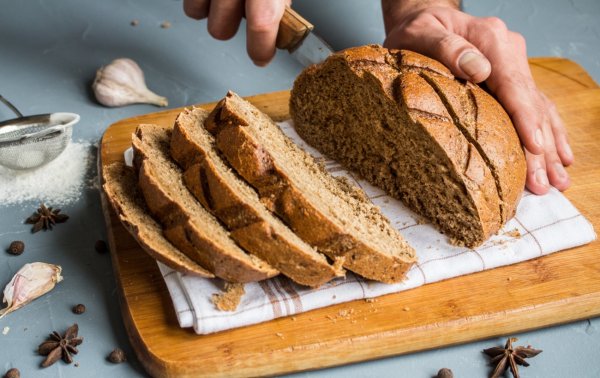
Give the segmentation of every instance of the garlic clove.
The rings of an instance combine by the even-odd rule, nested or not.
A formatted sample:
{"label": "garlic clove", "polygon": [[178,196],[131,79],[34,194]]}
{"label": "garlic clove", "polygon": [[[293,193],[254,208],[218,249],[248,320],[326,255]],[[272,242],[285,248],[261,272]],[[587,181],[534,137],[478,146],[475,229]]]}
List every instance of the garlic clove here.
{"label": "garlic clove", "polygon": [[98,69],[95,79],[92,85],[95,96],[99,103],[108,107],[115,107],[139,103],[146,103],[161,106],[168,106],[168,100],[164,97],[158,95],[147,88],[144,77],[144,73],[136,62],[127,58],[120,58],[113,61],[109,64]]}
{"label": "garlic clove", "polygon": [[60,282],[63,278],[61,275],[62,268],[60,266],[41,262],[34,262],[25,265],[15,274],[4,290],[4,294],[3,303],[7,303],[7,307],[0,309],[0,318],[22,307],[53,289],[56,283]]}

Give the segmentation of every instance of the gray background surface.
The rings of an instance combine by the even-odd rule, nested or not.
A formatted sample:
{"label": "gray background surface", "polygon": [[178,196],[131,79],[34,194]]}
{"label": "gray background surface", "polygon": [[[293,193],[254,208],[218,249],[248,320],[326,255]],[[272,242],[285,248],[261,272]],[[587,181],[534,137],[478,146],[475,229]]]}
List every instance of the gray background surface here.
{"label": "gray background surface", "polygon": [[[268,68],[255,68],[246,56],[244,31],[228,42],[211,40],[206,31],[206,21],[187,20],[181,9],[181,1],[158,0],[50,1],[0,0],[0,92],[27,114],[61,111],[78,112],[82,118],[75,131],[74,139],[97,142],[108,125],[125,117],[156,111],[155,107],[144,105],[107,109],[95,103],[90,95],[89,86],[97,68],[117,57],[129,57],[137,61],[145,72],[149,88],[169,98],[171,108],[216,100],[232,89],[244,96],[290,88],[301,67],[285,53],[279,53]],[[4,286],[20,266],[30,261],[46,261],[62,265],[65,279],[49,294],[1,320],[0,329],[7,326],[12,330],[6,335],[0,334],[0,374],[12,367],[18,367],[25,377],[132,377],[145,375],[129,346],[119,311],[115,283],[108,255],[98,255],[93,248],[95,240],[106,238],[97,190],[85,189],[79,201],[63,207],[72,219],[54,231],[30,235],[28,226],[20,223],[36,208],[36,202],[7,206],[0,197],[0,248],[4,250],[12,240],[21,239],[27,243],[27,252],[17,258],[0,251],[0,286]],[[579,62],[596,80],[600,81],[600,0],[547,1],[537,0],[466,0],[465,10],[477,16],[495,15],[503,18],[511,28],[527,36],[529,56],[563,56]],[[531,344],[545,350],[522,373],[528,377],[600,377],[600,320],[593,319],[516,335],[522,344]],[[297,374],[301,376],[378,377],[387,376],[432,377],[440,367],[450,367],[457,377],[483,377],[491,372],[480,350],[505,341],[500,338],[320,371]],[[336,49],[367,43],[382,43],[384,36],[380,5],[377,0],[296,0],[294,5]],[[47,369],[38,368],[41,359],[34,350],[51,329],[63,330],[77,320],[85,340],[78,357],[79,367],[58,363]],[[111,365],[104,357],[116,346],[124,347],[131,359],[127,364]],[[79,316],[70,313],[70,307],[77,303],[85,303],[89,311]],[[0,108],[0,120],[13,117],[7,109]],[[162,21],[172,22],[168,30],[159,28]],[[129,26],[132,19],[140,20],[137,27]],[[93,167],[88,177],[97,175]]]}

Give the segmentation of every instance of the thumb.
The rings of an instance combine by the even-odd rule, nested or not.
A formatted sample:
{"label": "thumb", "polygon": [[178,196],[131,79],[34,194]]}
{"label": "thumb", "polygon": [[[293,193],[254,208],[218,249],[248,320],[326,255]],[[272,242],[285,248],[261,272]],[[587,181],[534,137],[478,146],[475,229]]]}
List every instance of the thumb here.
{"label": "thumb", "polygon": [[489,61],[476,47],[459,35],[448,31],[442,24],[439,23],[416,29],[411,27],[392,31],[386,39],[384,46],[392,48],[402,48],[411,50],[422,54],[437,60],[449,68],[455,76],[476,83],[482,82],[488,78],[491,73],[491,65]]}

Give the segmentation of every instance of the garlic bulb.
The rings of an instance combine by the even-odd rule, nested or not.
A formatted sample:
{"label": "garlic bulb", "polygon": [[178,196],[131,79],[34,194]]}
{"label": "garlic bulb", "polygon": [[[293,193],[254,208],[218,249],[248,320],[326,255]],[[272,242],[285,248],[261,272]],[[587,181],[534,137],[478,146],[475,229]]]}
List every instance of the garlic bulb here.
{"label": "garlic bulb", "polygon": [[0,310],[0,318],[20,308],[53,289],[56,283],[62,280],[61,272],[62,268],[56,265],[39,262],[34,262],[25,265],[15,274],[4,290],[4,296],[3,303],[7,304],[6,308]]}
{"label": "garlic bulb", "polygon": [[92,86],[96,99],[103,105],[110,107],[115,107],[138,103],[147,103],[159,106],[168,106],[168,100],[164,97],[158,95],[147,88],[145,81],[143,72],[137,63],[130,59],[126,58],[120,58],[113,61],[109,64],[98,69],[95,79]]}

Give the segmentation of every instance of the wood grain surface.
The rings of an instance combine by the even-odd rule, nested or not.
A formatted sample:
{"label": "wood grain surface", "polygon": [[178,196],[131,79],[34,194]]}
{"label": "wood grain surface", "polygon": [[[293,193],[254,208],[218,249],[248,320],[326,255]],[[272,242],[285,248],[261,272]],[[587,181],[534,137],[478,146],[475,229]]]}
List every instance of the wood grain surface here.
{"label": "wood grain surface", "polygon": [[[168,292],[155,262],[143,252],[122,226],[104,198],[103,203],[114,269],[118,284],[124,321],[131,341],[139,359],[152,376],[244,376],[271,375],[337,365],[428,349],[553,325],[600,315],[600,242],[594,243],[534,260],[423,286],[415,289],[378,298],[376,302],[355,301],[316,310],[289,318],[282,318],[261,324],[199,337],[190,329],[179,328]],[[568,128],[576,162],[568,171],[572,177],[573,186],[565,194],[594,225],[597,231],[600,227],[600,89],[581,67],[570,61],[558,58],[530,59],[531,69],[538,85],[556,104]],[[153,123],[171,125],[180,108],[126,119],[109,126],[102,140],[100,165],[122,159],[122,153],[130,144],[130,136],[138,123]],[[249,97],[250,101],[277,120],[288,118],[288,91]],[[341,310],[351,310],[352,314],[347,318],[334,320]]]}

